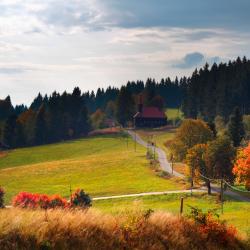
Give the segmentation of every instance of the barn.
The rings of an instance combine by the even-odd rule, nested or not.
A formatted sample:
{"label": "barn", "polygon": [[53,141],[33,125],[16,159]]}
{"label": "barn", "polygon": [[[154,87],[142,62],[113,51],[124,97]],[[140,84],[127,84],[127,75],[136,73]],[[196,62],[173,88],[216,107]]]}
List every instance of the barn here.
{"label": "barn", "polygon": [[167,125],[167,118],[164,112],[160,111],[157,107],[143,107],[143,104],[139,104],[138,107],[138,111],[134,116],[134,126],[137,128],[147,128],[159,127]]}

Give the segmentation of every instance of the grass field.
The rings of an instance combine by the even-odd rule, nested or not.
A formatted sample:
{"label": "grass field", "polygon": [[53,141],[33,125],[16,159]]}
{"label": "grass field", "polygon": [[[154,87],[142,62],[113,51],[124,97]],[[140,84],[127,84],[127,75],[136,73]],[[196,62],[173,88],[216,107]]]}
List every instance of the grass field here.
{"label": "grass field", "polygon": [[169,120],[174,120],[178,118],[179,119],[183,119],[183,113],[181,112],[182,111],[176,108],[167,108],[166,113],[167,116]]}
{"label": "grass field", "polygon": [[250,207],[250,202],[242,202],[234,200],[227,198],[224,204],[224,212],[225,213],[221,214],[221,206],[216,195],[210,196],[206,194],[200,194],[196,193],[191,196],[188,194],[173,194],[154,196],[148,196],[133,198],[128,198],[108,200],[104,200],[94,201],[93,207],[100,209],[105,212],[115,214],[119,213],[124,212],[135,209],[141,209],[143,210],[152,209],[155,211],[165,211],[173,213],[178,214],[180,210],[180,198],[184,196],[184,214],[190,214],[190,206],[197,207],[205,211],[209,209],[216,209],[216,213],[220,214],[220,219],[225,220],[230,224],[235,225],[239,231],[244,232],[242,233],[250,234],[250,219],[249,215]]}
{"label": "grass field", "polygon": [[73,190],[77,188],[82,188],[93,197],[144,192],[182,189],[181,185],[170,179],[164,179],[157,176],[150,168],[145,156],[146,152],[145,148],[137,145],[137,152],[134,152],[134,143],[129,137],[127,149],[127,139],[117,135],[112,135],[108,136],[102,136],[43,146],[13,150],[0,159],[0,186],[4,187],[6,191],[6,201],[10,202],[11,197],[22,191],[34,192],[50,194],[58,193],[65,197],[69,197],[70,184]]}

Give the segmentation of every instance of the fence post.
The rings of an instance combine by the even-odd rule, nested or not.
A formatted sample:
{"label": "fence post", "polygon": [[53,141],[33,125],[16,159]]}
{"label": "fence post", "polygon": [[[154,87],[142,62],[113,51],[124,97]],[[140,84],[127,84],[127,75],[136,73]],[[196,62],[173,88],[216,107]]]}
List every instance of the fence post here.
{"label": "fence post", "polygon": [[181,216],[183,212],[183,203],[184,199],[185,198],[181,197],[181,200],[180,211]]}

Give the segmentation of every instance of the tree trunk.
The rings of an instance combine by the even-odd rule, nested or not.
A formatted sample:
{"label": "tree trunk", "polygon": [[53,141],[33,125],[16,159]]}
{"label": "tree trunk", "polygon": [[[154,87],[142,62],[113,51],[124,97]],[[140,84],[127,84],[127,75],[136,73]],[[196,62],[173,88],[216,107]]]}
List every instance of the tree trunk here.
{"label": "tree trunk", "polygon": [[207,180],[206,182],[208,190],[208,195],[211,195],[211,189],[210,180]]}

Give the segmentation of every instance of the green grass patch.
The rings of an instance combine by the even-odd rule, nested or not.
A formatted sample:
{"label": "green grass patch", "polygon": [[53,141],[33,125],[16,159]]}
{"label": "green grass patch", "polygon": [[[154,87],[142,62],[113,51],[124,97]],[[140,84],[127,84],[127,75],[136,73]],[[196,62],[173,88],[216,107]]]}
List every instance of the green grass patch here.
{"label": "green grass patch", "polygon": [[183,114],[181,110],[176,108],[167,108],[166,113],[167,116],[169,120],[182,119],[183,119]]}
{"label": "green grass patch", "polygon": [[100,136],[78,140],[43,146],[19,149],[9,152],[7,156],[0,158],[0,186],[4,187],[6,191],[6,200],[8,204],[13,196],[22,191],[50,194],[59,194],[65,197],[69,197],[71,184],[72,189],[82,188],[93,197],[144,192],[182,189],[183,186],[171,179],[165,179],[157,176],[149,166],[149,162],[146,158],[146,149],[138,145],[136,153],[134,150],[134,143],[129,137],[127,146],[127,139],[118,135]]}

